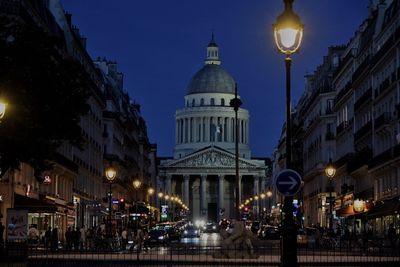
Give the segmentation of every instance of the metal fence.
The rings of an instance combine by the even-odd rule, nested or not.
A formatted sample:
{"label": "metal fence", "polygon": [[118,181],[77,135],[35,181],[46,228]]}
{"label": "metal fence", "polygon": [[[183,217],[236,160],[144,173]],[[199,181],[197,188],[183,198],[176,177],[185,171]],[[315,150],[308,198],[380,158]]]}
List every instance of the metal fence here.
{"label": "metal fence", "polygon": [[[172,243],[165,246],[143,246],[140,250],[135,245],[125,250],[113,248],[108,248],[106,244],[100,249],[65,249],[61,248],[53,249],[38,245],[29,245],[25,243],[8,243],[2,247],[0,259],[0,266],[56,266],[60,267],[69,266],[145,266],[235,266],[279,266],[280,260],[280,245],[278,241],[254,246],[251,252],[248,247],[235,247],[205,246],[190,244]],[[298,248],[298,260],[301,266],[400,266],[400,252],[399,247],[375,246],[352,246],[349,242],[338,245],[333,245],[329,248],[321,247],[308,247]],[[248,257],[243,257],[244,253]]]}

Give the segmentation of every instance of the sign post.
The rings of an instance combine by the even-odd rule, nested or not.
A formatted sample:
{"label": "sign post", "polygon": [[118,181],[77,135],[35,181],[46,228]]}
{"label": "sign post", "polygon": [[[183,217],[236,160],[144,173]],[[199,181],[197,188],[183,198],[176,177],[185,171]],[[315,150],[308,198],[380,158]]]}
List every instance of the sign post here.
{"label": "sign post", "polygon": [[277,189],[282,195],[287,196],[292,196],[294,195],[300,190],[302,182],[301,176],[295,171],[290,169],[286,169],[281,171],[278,175],[276,179],[276,187]]}

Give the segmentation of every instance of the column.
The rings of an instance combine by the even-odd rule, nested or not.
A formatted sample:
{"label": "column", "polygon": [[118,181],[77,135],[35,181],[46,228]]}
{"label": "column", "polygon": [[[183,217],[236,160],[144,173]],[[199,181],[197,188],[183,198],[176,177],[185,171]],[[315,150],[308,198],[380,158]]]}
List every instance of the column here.
{"label": "column", "polygon": [[[259,193],[259,177],[257,176],[253,176],[254,182],[254,190],[253,194],[256,195],[260,194]],[[259,203],[260,199],[255,201],[254,200],[253,209],[253,214],[257,214],[256,215],[257,220],[259,217]]]}
{"label": "column", "polygon": [[240,184],[239,191],[239,204],[242,203],[243,188],[242,181],[242,175],[239,175],[239,186]]}
{"label": "column", "polygon": [[178,124],[178,120],[176,120],[175,135],[175,144],[178,144],[178,131],[179,133]]}
{"label": "column", "polygon": [[171,196],[172,190],[172,175],[168,174],[167,174],[166,178],[165,191],[169,193],[167,194],[170,194]]}
{"label": "column", "polygon": [[[208,205],[207,204],[207,192],[206,187],[207,175],[201,175],[201,206],[200,204],[201,209],[200,213],[202,216],[206,216],[207,212]],[[205,213],[205,214],[203,213],[204,211]]]}
{"label": "column", "polygon": [[225,208],[224,203],[224,175],[220,175],[218,176],[219,180],[219,184],[218,189],[219,190],[218,197],[218,203],[219,209],[218,211],[219,219],[223,218],[223,215],[219,215],[221,214],[220,211]]}
{"label": "column", "polygon": [[184,204],[188,206],[189,208],[189,186],[190,176],[188,175],[184,175],[184,188],[183,192],[184,196],[183,195],[184,199]]}
{"label": "column", "polygon": [[203,141],[209,142],[210,140],[210,119],[211,118],[207,117],[205,119],[205,140]]}

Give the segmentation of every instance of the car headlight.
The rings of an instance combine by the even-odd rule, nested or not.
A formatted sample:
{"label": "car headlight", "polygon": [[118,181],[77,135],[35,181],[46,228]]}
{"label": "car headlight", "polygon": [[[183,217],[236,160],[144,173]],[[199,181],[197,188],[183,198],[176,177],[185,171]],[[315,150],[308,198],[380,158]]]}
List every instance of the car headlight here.
{"label": "car headlight", "polygon": [[158,238],[159,240],[163,240],[164,238],[164,236],[159,236]]}
{"label": "car headlight", "polygon": [[197,234],[198,232],[199,231],[195,230],[194,233]]}
{"label": "car headlight", "polygon": [[216,226],[212,226],[212,229],[215,230],[216,228]]}
{"label": "car headlight", "polygon": [[187,229],[186,231],[185,229],[184,234],[188,234]]}

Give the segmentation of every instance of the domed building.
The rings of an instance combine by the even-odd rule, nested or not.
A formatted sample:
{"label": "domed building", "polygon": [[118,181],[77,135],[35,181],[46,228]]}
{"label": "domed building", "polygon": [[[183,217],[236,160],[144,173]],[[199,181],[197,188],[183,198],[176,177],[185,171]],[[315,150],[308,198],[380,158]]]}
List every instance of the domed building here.
{"label": "domed building", "polygon": [[[218,46],[213,37],[207,47],[205,64],[193,77],[189,83],[184,100],[184,108],[177,110],[175,116],[175,145],[173,158],[162,160],[159,166],[159,174],[158,189],[172,195],[178,195],[190,209],[190,218],[195,219],[211,220],[216,222],[222,218],[235,218],[234,204],[235,158],[235,114],[233,108],[228,104],[235,96],[235,80],[221,65]],[[264,161],[251,159],[251,152],[249,144],[249,111],[240,107],[238,111],[239,139],[239,160],[241,184],[241,198],[245,199],[264,190],[266,182],[266,169]],[[254,204],[254,213],[258,212],[258,203]],[[170,217],[175,215],[169,206]]]}

